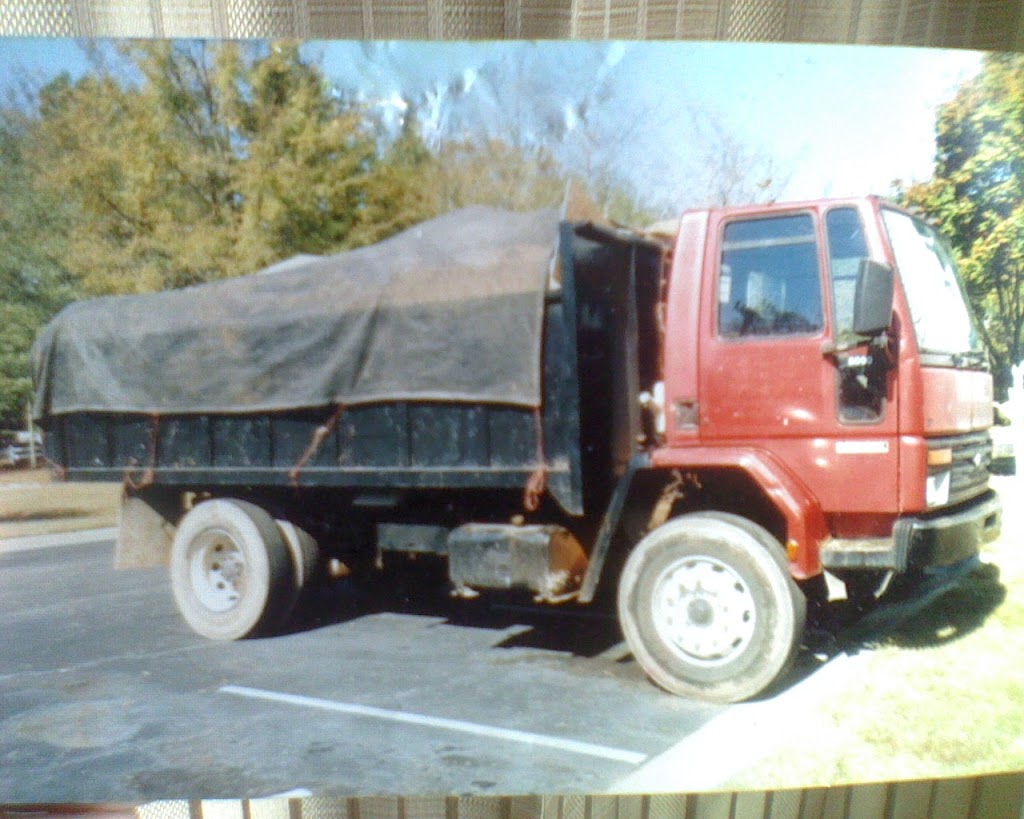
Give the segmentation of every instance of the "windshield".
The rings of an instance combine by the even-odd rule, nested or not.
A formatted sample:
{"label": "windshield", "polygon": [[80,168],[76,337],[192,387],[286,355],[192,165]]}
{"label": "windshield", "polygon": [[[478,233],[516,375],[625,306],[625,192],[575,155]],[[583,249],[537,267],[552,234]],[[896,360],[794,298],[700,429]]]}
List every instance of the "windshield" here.
{"label": "windshield", "polygon": [[977,331],[949,248],[936,232],[926,224],[903,213],[885,209],[883,216],[910,309],[919,348],[922,354],[934,354],[951,357],[951,363],[959,364],[959,357],[966,354],[973,363],[983,364],[983,346]]}

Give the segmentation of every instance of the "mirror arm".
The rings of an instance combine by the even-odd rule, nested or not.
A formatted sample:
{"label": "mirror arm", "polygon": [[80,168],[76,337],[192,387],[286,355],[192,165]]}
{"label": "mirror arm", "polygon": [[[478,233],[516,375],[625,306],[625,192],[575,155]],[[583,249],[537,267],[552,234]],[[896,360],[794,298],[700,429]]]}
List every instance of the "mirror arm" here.
{"label": "mirror arm", "polygon": [[826,338],[821,345],[821,352],[823,356],[833,358],[837,364],[841,364],[839,356],[862,347],[866,355],[879,354],[884,361],[887,369],[895,368],[896,360],[894,347],[888,330],[885,330],[869,338],[861,338],[839,342]]}
{"label": "mirror arm", "polygon": [[871,339],[870,344],[872,350],[876,350],[883,358],[888,369],[892,369],[896,367],[898,358],[897,353],[897,345],[894,339],[890,335],[889,330],[885,330],[877,336]]}
{"label": "mirror arm", "polygon": [[821,351],[823,356],[830,357],[834,357],[841,353],[848,352],[857,348],[871,343],[870,339],[861,339],[849,340],[839,343],[831,339],[825,339],[821,345]]}

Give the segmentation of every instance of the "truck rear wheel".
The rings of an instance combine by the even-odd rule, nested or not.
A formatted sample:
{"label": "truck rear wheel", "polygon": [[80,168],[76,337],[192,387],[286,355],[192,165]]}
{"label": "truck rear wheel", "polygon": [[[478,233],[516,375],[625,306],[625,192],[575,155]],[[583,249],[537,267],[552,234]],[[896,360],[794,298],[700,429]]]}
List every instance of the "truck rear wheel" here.
{"label": "truck rear wheel", "polygon": [[286,520],[279,519],[275,522],[289,550],[294,570],[294,582],[300,597],[305,590],[317,579],[320,567],[320,551],[316,539],[304,529]]}
{"label": "truck rear wheel", "polygon": [[293,565],[288,545],[273,518],[261,508],[245,501],[230,499],[215,499],[202,502],[186,514],[178,528],[171,551],[171,585],[179,611],[194,631],[210,639],[235,640],[275,628],[289,615],[298,595]]}
{"label": "truck rear wheel", "polygon": [[645,672],[655,683],[672,693],[720,702],[734,702],[747,699],[763,691],[789,667],[796,654],[806,618],[806,600],[791,577],[781,546],[765,529],[735,515],[711,512],[690,514],[671,521],[652,531],[638,544],[627,561],[620,580],[618,603],[619,618],[628,646]]}
{"label": "truck rear wheel", "polygon": [[295,588],[295,601],[292,607],[292,617],[301,617],[302,611],[308,607],[314,598],[313,589],[324,577],[320,548],[318,542],[309,532],[287,520],[277,519],[276,524],[285,541],[290,553],[293,570],[293,581]]}

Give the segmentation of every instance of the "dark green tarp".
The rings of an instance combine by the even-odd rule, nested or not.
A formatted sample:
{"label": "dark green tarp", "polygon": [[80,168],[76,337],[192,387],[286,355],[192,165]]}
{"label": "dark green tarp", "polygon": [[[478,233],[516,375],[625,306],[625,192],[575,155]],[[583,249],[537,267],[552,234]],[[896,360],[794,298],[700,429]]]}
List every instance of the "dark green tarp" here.
{"label": "dark green tarp", "polygon": [[451,213],[420,225],[373,246],[327,257],[299,257],[260,273],[185,289],[145,295],[101,298],[69,305],[41,333],[34,348],[36,417],[85,411],[161,414],[255,412],[396,400],[439,400],[539,406],[541,398],[541,345],[544,296],[557,239],[558,215],[554,210],[524,214],[479,207]]}

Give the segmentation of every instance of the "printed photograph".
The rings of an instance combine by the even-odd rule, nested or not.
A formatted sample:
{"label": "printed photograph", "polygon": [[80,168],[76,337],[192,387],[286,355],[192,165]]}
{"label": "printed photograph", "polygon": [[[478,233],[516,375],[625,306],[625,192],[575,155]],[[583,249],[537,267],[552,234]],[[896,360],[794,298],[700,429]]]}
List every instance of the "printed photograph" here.
{"label": "printed photograph", "polygon": [[[1015,457],[1024,408],[1024,55],[961,50],[748,43],[108,40],[0,38],[0,803],[138,804],[187,799],[302,799],[307,811],[357,796],[434,798],[442,816],[451,797],[561,795],[546,816],[573,817],[576,796],[773,790],[980,776],[1024,769],[1024,565]],[[949,789],[947,805],[987,805],[976,790]]]}

